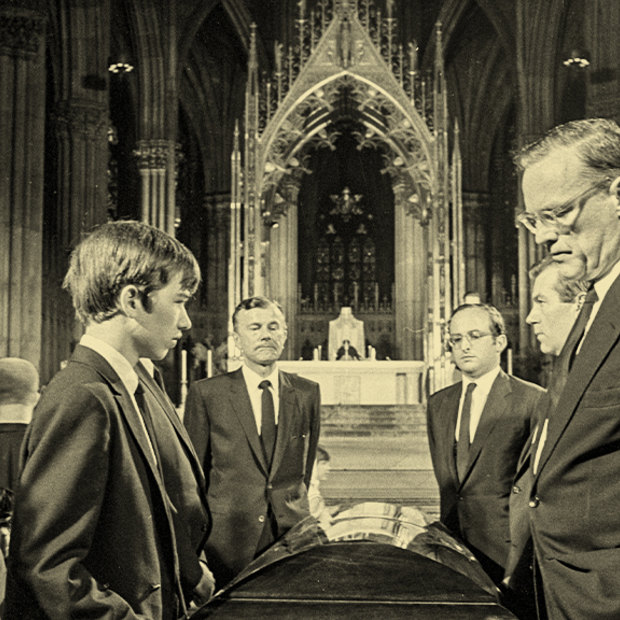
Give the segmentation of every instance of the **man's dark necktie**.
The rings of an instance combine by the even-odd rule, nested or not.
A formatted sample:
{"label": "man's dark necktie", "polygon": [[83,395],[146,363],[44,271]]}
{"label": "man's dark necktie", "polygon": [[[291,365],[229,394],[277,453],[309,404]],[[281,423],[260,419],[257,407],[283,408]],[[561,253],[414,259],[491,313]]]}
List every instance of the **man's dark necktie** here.
{"label": "man's dark necktie", "polygon": [[469,459],[470,437],[471,401],[473,392],[476,387],[476,383],[469,383],[467,387],[462,407],[458,441],[457,443],[456,458],[457,472],[459,481],[463,480],[467,470],[467,466]]}
{"label": "man's dark necktie", "polygon": [[261,440],[266,459],[269,466],[271,466],[276,437],[275,411],[273,397],[270,390],[271,382],[267,380],[263,380],[258,387],[262,390],[261,403],[261,410],[262,414],[261,421]]}

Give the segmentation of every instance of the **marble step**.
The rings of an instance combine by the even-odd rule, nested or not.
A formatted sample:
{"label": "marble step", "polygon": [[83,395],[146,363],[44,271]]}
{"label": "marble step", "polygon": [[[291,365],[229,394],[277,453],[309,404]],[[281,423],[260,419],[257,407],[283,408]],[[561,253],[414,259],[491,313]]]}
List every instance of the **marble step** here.
{"label": "marble step", "polygon": [[411,405],[322,405],[321,412],[322,435],[354,435],[363,436],[386,435],[411,435],[426,434],[426,420],[425,407],[419,403]]}
{"label": "marble step", "polygon": [[346,505],[367,501],[383,501],[415,506],[432,515],[438,512],[438,491],[431,464],[426,435],[375,436],[365,437],[346,435],[322,437],[320,443],[329,452],[331,468],[326,478],[321,484],[321,491],[328,505]]}

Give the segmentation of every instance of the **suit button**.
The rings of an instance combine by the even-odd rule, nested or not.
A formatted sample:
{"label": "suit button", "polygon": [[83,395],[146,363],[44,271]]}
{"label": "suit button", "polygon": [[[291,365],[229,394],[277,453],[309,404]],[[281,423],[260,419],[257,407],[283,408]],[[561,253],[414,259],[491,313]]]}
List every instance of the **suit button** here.
{"label": "suit button", "polygon": [[463,496],[459,495],[458,497],[458,501],[462,501],[464,500]]}
{"label": "suit button", "polygon": [[264,515],[260,515],[258,518],[258,520],[260,523],[264,523],[265,519],[265,516]]}
{"label": "suit button", "polygon": [[268,491],[273,489],[273,485],[270,483],[268,483],[266,487]]}
{"label": "suit button", "polygon": [[519,486],[515,485],[512,489],[512,493],[517,494],[521,493],[521,490]]}
{"label": "suit button", "polygon": [[529,504],[528,504],[530,508],[537,508],[540,502],[540,498],[538,496],[534,496],[534,497],[530,499]]}

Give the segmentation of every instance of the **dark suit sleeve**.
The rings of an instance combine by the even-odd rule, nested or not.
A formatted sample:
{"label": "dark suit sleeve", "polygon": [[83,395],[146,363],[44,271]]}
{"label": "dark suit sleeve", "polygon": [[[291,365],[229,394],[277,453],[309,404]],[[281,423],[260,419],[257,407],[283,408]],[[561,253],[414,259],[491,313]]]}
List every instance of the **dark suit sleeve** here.
{"label": "dark suit sleeve", "polygon": [[184,423],[208,482],[208,466],[209,438],[210,434],[209,423],[206,400],[206,385],[201,381],[191,385],[185,402]]}
{"label": "dark suit sleeve", "polygon": [[312,472],[316,458],[317,448],[319,442],[320,430],[320,415],[321,403],[320,388],[318,384],[314,385],[314,394],[311,400],[310,425],[310,438],[308,446],[308,453],[306,463],[306,470],[304,478],[304,482],[307,488],[309,488]]}
{"label": "dark suit sleeve", "polygon": [[435,465],[436,442],[434,428],[433,414],[434,408],[434,398],[429,398],[427,405],[426,411],[427,425],[427,435],[432,464],[436,475],[437,473]]}
{"label": "dark suit sleeve", "polygon": [[138,618],[123,598],[97,581],[83,563],[92,544],[106,490],[110,459],[110,425],[106,406],[86,388],[77,386],[61,403],[42,412],[31,425],[25,449],[26,458],[16,503],[15,528],[11,543],[11,568],[34,592],[40,605],[51,618]]}

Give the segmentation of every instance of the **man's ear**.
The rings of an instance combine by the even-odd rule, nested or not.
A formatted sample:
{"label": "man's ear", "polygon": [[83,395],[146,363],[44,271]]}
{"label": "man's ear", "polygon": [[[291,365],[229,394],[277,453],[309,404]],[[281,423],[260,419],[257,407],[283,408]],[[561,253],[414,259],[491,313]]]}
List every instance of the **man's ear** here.
{"label": "man's ear", "polygon": [[615,201],[615,206],[616,214],[620,219],[620,176],[618,176],[611,184],[609,192],[613,197]]}
{"label": "man's ear", "polygon": [[126,316],[133,317],[135,316],[136,312],[143,309],[141,294],[138,288],[134,284],[129,284],[122,288],[118,298],[118,305],[120,309]]}
{"label": "man's ear", "polygon": [[501,353],[506,349],[507,345],[507,338],[505,334],[501,334],[496,337],[496,344],[498,348],[498,352]]}

